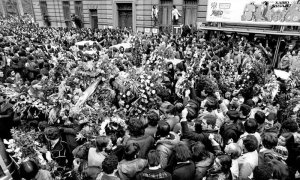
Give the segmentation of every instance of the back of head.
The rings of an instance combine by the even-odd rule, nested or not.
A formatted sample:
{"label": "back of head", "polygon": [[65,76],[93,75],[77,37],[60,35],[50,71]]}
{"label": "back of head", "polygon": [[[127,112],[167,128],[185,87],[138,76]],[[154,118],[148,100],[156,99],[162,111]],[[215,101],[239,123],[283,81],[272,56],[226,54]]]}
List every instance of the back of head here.
{"label": "back of head", "polygon": [[278,141],[277,134],[273,133],[264,133],[262,136],[262,142],[263,146],[267,149],[272,149],[276,147],[278,143]]}
{"label": "back of head", "polygon": [[35,178],[35,177],[37,174],[39,170],[38,166],[37,165],[34,161],[30,160],[30,161],[23,162],[20,166],[20,173],[21,177],[27,180],[31,180],[31,179]]}
{"label": "back of head", "polygon": [[170,125],[165,121],[160,121],[158,124],[156,135],[160,137],[165,137],[169,135],[170,131]]}
{"label": "back of head", "polygon": [[273,178],[273,170],[271,166],[267,164],[263,164],[261,165],[260,165],[254,168],[253,172],[253,176],[255,180],[269,180]]}
{"label": "back of head", "polygon": [[98,151],[100,152],[104,150],[104,148],[106,148],[110,140],[110,138],[106,136],[98,136],[96,139],[96,146]]}
{"label": "back of head", "polygon": [[152,167],[154,167],[160,165],[160,153],[156,150],[150,150],[148,154],[148,158],[147,156],[149,166]]}
{"label": "back of head", "polygon": [[249,119],[244,123],[245,131],[251,134],[255,133],[258,127],[258,126],[257,122],[253,119]]}
{"label": "back of head", "polygon": [[130,144],[125,147],[124,158],[124,159],[129,161],[135,159],[140,149],[139,144],[135,143],[132,143]]}
{"label": "back of head", "polygon": [[222,167],[221,169],[223,171],[221,172],[228,173],[230,172],[230,169],[232,165],[232,161],[231,156],[227,155],[220,155],[216,157],[220,160],[220,163]]}
{"label": "back of head", "polygon": [[257,111],[255,114],[254,119],[255,117],[255,119],[258,124],[263,124],[265,121],[265,117],[266,119],[265,114],[265,113],[261,111]]}
{"label": "back of head", "polygon": [[102,168],[103,172],[107,174],[111,174],[117,169],[118,165],[118,160],[117,156],[113,155],[108,155],[110,156],[106,157],[102,163]]}
{"label": "back of head", "polygon": [[149,125],[153,126],[157,126],[158,122],[160,119],[158,114],[154,111],[149,111],[147,115],[148,123]]}
{"label": "back of head", "polygon": [[243,145],[244,143],[245,148],[248,152],[252,152],[256,150],[257,150],[258,146],[258,141],[254,135],[247,135],[247,136],[243,141]]}
{"label": "back of head", "polygon": [[251,111],[251,107],[245,104],[243,104],[240,106],[240,110],[243,116],[249,116]]}
{"label": "back of head", "polygon": [[176,158],[177,162],[184,162],[188,161],[191,157],[191,153],[189,149],[185,144],[181,143],[177,144],[174,148],[175,156],[175,160]]}
{"label": "back of head", "polygon": [[297,122],[291,119],[289,119],[285,121],[282,123],[282,125],[281,129],[286,132],[293,132],[291,133],[297,132],[298,128],[298,126]]}
{"label": "back of head", "polygon": [[205,145],[201,142],[196,143],[194,146],[193,146],[191,150],[192,152],[192,156],[194,161],[197,162],[201,161],[207,158],[208,156],[209,158],[209,153],[206,149]]}
{"label": "back of head", "polygon": [[230,111],[226,111],[228,112],[226,113],[230,120],[231,120],[235,122],[239,119],[239,113],[237,111],[233,110],[228,110]]}
{"label": "back of head", "polygon": [[134,119],[130,119],[128,122],[128,126],[127,129],[128,129],[131,136],[136,137],[143,136],[145,131],[143,122],[140,120],[136,118],[132,118]]}

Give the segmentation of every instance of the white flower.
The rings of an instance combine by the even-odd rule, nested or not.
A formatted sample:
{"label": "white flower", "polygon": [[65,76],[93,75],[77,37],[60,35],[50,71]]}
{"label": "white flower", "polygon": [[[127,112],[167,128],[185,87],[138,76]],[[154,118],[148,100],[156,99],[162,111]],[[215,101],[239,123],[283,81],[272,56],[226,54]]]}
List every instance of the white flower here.
{"label": "white flower", "polygon": [[152,83],[151,82],[150,87],[153,87],[155,85]]}
{"label": "white flower", "polygon": [[154,90],[152,90],[152,94],[155,94],[156,91]]}
{"label": "white flower", "polygon": [[147,85],[146,90],[149,90],[151,88],[148,86]]}
{"label": "white flower", "polygon": [[148,76],[148,79],[151,79],[151,76]]}
{"label": "white flower", "polygon": [[146,83],[150,83],[150,80],[146,80]]}
{"label": "white flower", "polygon": [[128,96],[132,95],[131,94],[131,92],[129,91],[125,94]]}

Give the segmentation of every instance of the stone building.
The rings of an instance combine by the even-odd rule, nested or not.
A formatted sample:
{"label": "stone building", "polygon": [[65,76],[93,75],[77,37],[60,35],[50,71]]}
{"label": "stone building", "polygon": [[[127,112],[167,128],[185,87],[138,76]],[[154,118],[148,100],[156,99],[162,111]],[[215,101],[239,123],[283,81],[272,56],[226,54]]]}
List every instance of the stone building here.
{"label": "stone building", "polygon": [[197,22],[205,22],[207,0],[84,0],[80,1],[76,0],[31,0],[36,21],[42,26],[45,24],[44,19],[46,15],[52,26],[60,26],[65,27],[71,25],[71,15],[75,14],[82,19],[84,27],[94,28],[117,27],[131,27],[136,31],[143,31],[147,29],[149,30],[155,24],[151,18],[152,10],[152,5],[157,5],[159,9],[159,23],[161,27],[170,27],[171,23],[171,15],[172,7],[174,4],[182,15],[180,19],[180,24],[192,24],[196,25]]}
{"label": "stone building", "polygon": [[32,14],[30,15],[34,16],[34,13],[32,4],[32,0],[0,0],[0,16],[4,16],[5,17],[9,15],[18,16],[22,16],[25,14]]}

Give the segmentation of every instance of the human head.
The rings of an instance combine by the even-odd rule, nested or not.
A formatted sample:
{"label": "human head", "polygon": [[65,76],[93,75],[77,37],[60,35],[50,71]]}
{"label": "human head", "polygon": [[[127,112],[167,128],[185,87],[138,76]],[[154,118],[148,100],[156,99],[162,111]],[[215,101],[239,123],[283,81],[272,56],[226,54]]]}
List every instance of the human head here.
{"label": "human head", "polygon": [[106,157],[102,163],[102,168],[103,172],[107,174],[111,174],[115,171],[117,170],[118,164],[118,160],[117,156],[113,155],[108,155],[110,156]]}
{"label": "human head", "polygon": [[244,124],[245,130],[246,132],[251,134],[255,133],[258,127],[258,126],[257,122],[253,119],[248,119]]}
{"label": "human head", "polygon": [[232,165],[232,160],[230,156],[228,155],[220,155],[216,157],[213,165],[213,168],[215,172],[221,171],[226,174],[230,172],[230,169]]}
{"label": "human head", "polygon": [[253,176],[255,180],[268,180],[273,178],[273,171],[272,166],[271,166],[268,164],[262,164],[257,166],[256,166],[253,171]]}
{"label": "human head", "polygon": [[176,158],[177,162],[184,162],[188,161],[191,157],[191,153],[189,149],[185,144],[181,143],[177,144],[174,148],[175,156],[175,160]]}
{"label": "human head", "polygon": [[162,121],[158,123],[158,125],[156,135],[160,137],[165,137],[169,135],[170,131],[170,126],[166,121]]}
{"label": "human head", "polygon": [[264,133],[262,136],[262,142],[263,146],[267,149],[272,149],[276,147],[278,143],[278,139],[276,134],[274,133]]}
{"label": "human head", "polygon": [[248,152],[252,152],[256,150],[257,150],[258,146],[258,141],[254,135],[247,135],[247,137],[243,140],[244,150],[246,150]]}
{"label": "human head", "polygon": [[265,121],[265,113],[261,111],[257,111],[254,116],[255,119],[258,124],[263,124]]}
{"label": "human head", "polygon": [[106,149],[109,150],[112,148],[112,142],[110,138],[106,136],[98,136],[96,139],[96,143],[97,151],[100,152],[106,150]]}
{"label": "human head", "polygon": [[160,153],[156,150],[150,150],[147,157],[149,166],[152,167],[159,166],[160,164]]}
{"label": "human head", "polygon": [[197,162],[201,161],[205,159],[210,156],[208,151],[206,149],[205,145],[201,142],[200,141],[198,142],[193,146],[191,150],[192,152],[192,156],[194,161]]}
{"label": "human head", "polygon": [[242,104],[240,107],[240,116],[244,116],[248,117],[249,116],[251,111],[251,107],[245,104]]}
{"label": "human head", "polygon": [[177,6],[173,5],[173,9],[176,9],[176,7]]}
{"label": "human head", "polygon": [[297,132],[298,128],[298,125],[296,121],[289,119],[285,121],[282,123],[281,131],[284,132],[293,132],[291,133]]}
{"label": "human head", "polygon": [[271,112],[272,113],[270,113],[266,116],[265,123],[265,129],[269,129],[273,127],[276,120],[276,114]]}
{"label": "human head", "polygon": [[31,179],[35,178],[35,177],[37,174],[39,170],[38,166],[37,165],[34,161],[30,160],[29,161],[23,162],[20,166],[20,172],[21,178],[23,178],[27,180],[31,180]]}
{"label": "human head", "polygon": [[229,119],[233,121],[234,122],[236,122],[239,118],[239,113],[237,111],[233,110],[228,110],[230,111],[226,111],[228,112],[226,113]]}
{"label": "human head", "polygon": [[214,130],[216,128],[216,124],[217,118],[215,116],[211,115],[206,115],[201,119],[202,123],[202,130]]}
{"label": "human head", "polygon": [[160,119],[159,116],[155,111],[151,110],[152,111],[149,111],[147,115],[148,123],[150,126],[157,126],[158,123]]}
{"label": "human head", "polygon": [[156,5],[153,5],[153,9],[156,9]]}
{"label": "human head", "polygon": [[242,152],[242,150],[240,146],[236,143],[231,143],[227,145],[226,145],[224,150],[226,154],[230,155],[232,159],[236,159],[241,156]]}
{"label": "human head", "polygon": [[132,144],[128,144],[125,148],[124,157],[125,160],[130,161],[136,158],[139,152],[140,148],[139,144],[135,143],[130,143]]}
{"label": "human head", "polygon": [[130,119],[128,122],[128,126],[127,129],[128,129],[131,136],[136,137],[142,136],[144,135],[144,131],[145,131],[143,122],[136,118],[132,118],[134,119]]}
{"label": "human head", "polygon": [[60,138],[60,129],[59,131],[58,127],[51,126],[46,128],[45,128],[44,132],[46,136],[47,139],[52,140],[58,140],[56,139]]}

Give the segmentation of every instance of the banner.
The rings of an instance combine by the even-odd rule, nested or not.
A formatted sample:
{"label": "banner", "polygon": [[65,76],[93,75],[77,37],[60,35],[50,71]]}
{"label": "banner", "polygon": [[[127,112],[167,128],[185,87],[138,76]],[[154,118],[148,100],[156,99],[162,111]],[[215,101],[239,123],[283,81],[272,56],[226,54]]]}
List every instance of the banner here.
{"label": "banner", "polygon": [[206,18],[207,22],[216,22],[231,23],[254,24],[269,25],[292,26],[300,26],[300,1],[296,0],[208,0],[207,10],[207,14]]}

